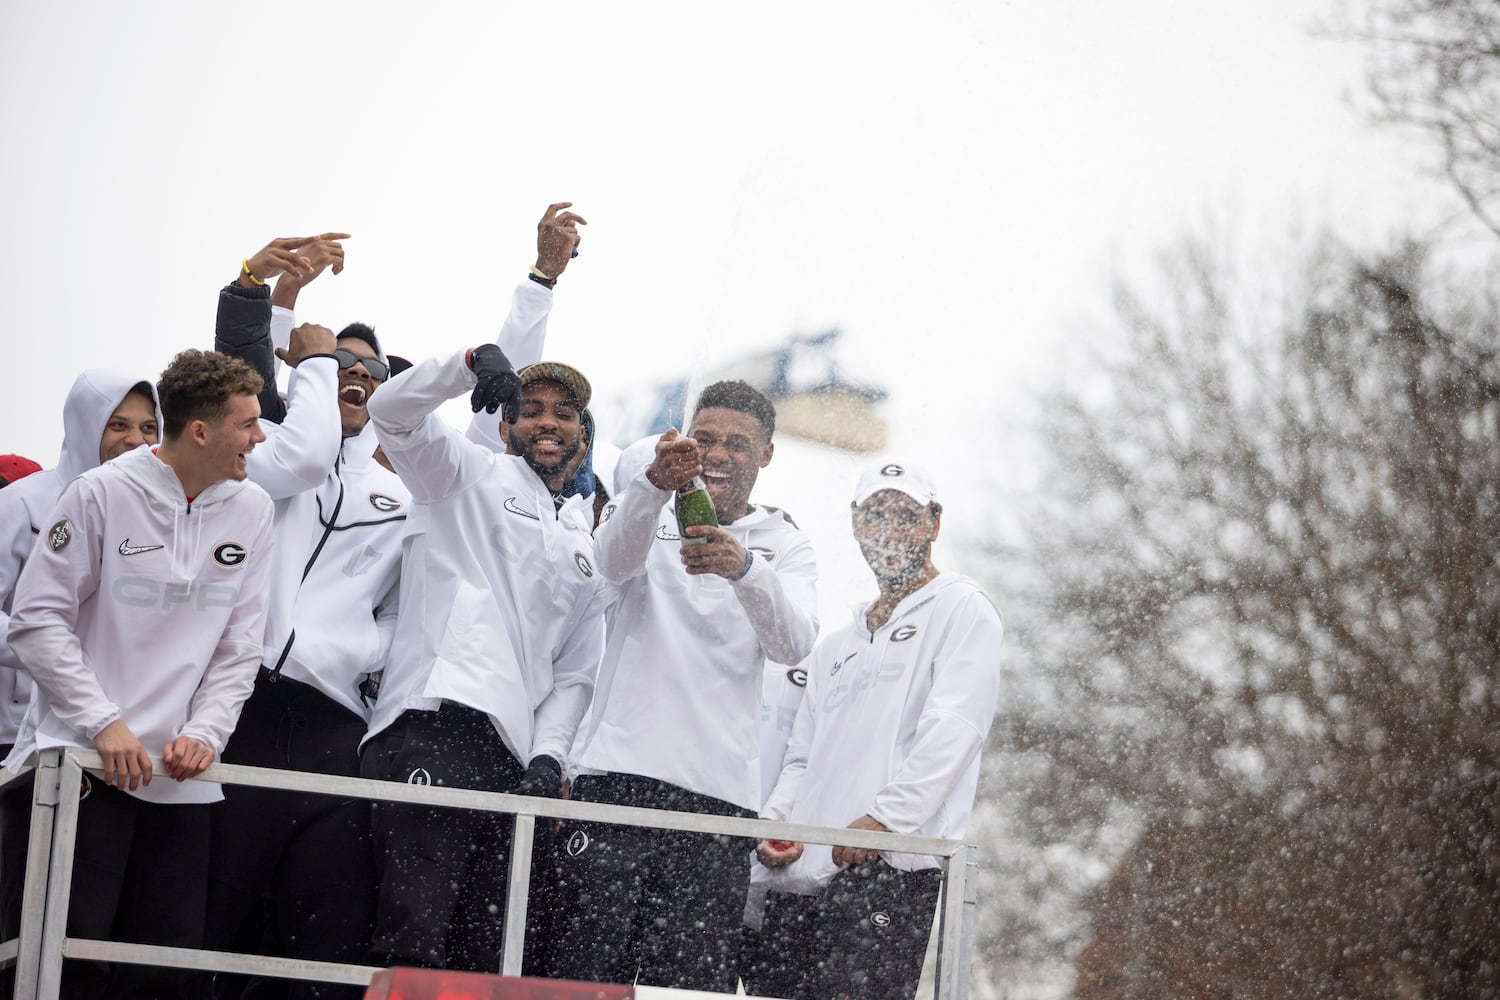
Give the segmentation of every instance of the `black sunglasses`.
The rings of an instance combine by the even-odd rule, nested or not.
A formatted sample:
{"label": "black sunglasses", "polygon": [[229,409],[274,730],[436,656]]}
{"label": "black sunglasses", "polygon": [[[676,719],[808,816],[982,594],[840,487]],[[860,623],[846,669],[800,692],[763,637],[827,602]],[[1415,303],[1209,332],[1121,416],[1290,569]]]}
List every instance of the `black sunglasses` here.
{"label": "black sunglasses", "polygon": [[351,368],[356,364],[361,364],[374,381],[383,382],[389,377],[389,368],[386,363],[375,357],[368,357],[357,355],[348,350],[340,348],[335,350],[334,355],[341,370]]}

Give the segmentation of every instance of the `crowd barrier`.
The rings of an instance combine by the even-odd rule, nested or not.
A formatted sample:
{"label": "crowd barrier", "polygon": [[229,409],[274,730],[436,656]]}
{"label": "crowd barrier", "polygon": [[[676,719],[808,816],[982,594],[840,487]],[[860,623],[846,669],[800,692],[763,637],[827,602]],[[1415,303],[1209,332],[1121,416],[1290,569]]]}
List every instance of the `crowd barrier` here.
{"label": "crowd barrier", "polygon": [[[334,796],[515,814],[501,975],[520,975],[534,830],[537,819],[574,819],[762,839],[770,838],[938,856],[945,870],[938,916],[940,926],[934,1000],[967,1000],[975,907],[974,848],[959,841],[551,799],[216,763],[195,779]],[[40,751],[33,759],[32,810],[19,937],[0,942],[0,967],[15,964],[15,998],[56,1000],[64,958],[75,958],[366,986],[378,967],[67,937],[65,931],[83,770],[103,766],[98,753],[73,747]],[[18,777],[0,771],[0,794],[13,790],[4,788]],[[160,758],[153,758],[153,774],[166,774]]]}

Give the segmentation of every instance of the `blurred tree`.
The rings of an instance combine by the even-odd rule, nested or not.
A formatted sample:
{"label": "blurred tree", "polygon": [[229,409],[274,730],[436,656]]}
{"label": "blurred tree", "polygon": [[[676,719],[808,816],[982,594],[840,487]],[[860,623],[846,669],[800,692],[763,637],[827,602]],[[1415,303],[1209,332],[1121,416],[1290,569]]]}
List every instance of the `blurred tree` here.
{"label": "blurred tree", "polygon": [[1444,172],[1481,222],[1500,236],[1500,74],[1500,7],[1491,0],[1360,0],[1343,5],[1332,29],[1338,34],[1369,45],[1368,91],[1374,116],[1384,122],[1414,127],[1428,134],[1442,152]]}
{"label": "blurred tree", "polygon": [[[1500,553],[1500,389],[1494,305],[1437,308],[1415,246],[1369,261],[1325,243],[1301,262],[1281,313],[1266,318],[1263,291],[1245,292],[1205,243],[1191,243],[1168,259],[1160,296],[1120,290],[1117,341],[1092,378],[1084,374],[1047,404],[1049,506],[1031,517],[1026,547],[1000,554],[1007,576],[993,582],[1019,644],[986,790],[1050,873],[1004,903],[1002,945],[1015,962],[1050,946],[1044,900],[1083,881],[1079,859],[1116,861],[1134,835],[1134,846],[1092,900],[1092,942],[1080,963],[1078,997],[1230,996],[1500,996]],[[1018,881],[1002,864],[989,891],[1003,897]]]}

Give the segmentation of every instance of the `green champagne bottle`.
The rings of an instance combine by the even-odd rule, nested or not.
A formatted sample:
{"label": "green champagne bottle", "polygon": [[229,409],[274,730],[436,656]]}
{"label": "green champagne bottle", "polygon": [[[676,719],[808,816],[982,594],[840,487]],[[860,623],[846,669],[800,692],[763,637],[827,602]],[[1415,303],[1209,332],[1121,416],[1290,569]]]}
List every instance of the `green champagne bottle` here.
{"label": "green champagne bottle", "polygon": [[675,510],[682,544],[698,544],[706,541],[705,537],[688,537],[685,528],[697,525],[718,525],[718,521],[714,504],[701,477],[694,477],[691,481],[678,489],[676,499]]}

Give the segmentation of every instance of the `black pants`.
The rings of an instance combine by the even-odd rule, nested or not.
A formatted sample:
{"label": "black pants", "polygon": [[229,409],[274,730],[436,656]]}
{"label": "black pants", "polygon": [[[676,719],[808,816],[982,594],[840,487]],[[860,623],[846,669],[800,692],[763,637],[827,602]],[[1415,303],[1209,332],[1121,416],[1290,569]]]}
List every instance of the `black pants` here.
{"label": "black pants", "polygon": [[[103,784],[102,780],[84,774],[66,932],[71,937],[189,948],[202,947],[210,841],[209,806],[152,804]],[[67,999],[108,997],[185,998],[192,994],[192,977],[184,970],[69,960],[64,965],[60,996]],[[27,777],[4,800],[4,865],[17,881],[23,878],[26,844],[24,829],[14,826],[24,814],[29,821],[31,777]],[[18,912],[6,913],[6,935],[16,933]],[[163,774],[157,774],[152,783],[172,780]]]}
{"label": "black pants", "polygon": [[[369,801],[242,786],[225,786],[225,800],[212,808],[213,842],[205,939],[212,950],[261,950],[284,957],[356,964],[364,960],[374,919],[376,884]],[[224,762],[345,776],[359,776],[358,744],[365,732],[364,720],[312,687],[286,678],[268,679],[264,670],[223,753]],[[281,993],[296,998],[361,997],[363,988],[291,981]],[[219,977],[219,995],[239,996],[245,985],[237,977]],[[269,928],[261,928],[263,914],[269,918]]]}
{"label": "black pants", "polygon": [[879,861],[843,868],[818,897],[772,891],[769,895],[760,935],[747,935],[748,946],[741,965],[747,994],[780,997],[790,1000],[828,1000],[851,996],[866,1000],[910,1000],[916,994],[941,885],[941,872],[935,869],[906,872]]}
{"label": "black pants", "polygon": [[[629,983],[727,993],[735,992],[737,944],[748,879],[751,839],[591,823],[565,822],[558,838],[559,903],[558,934],[548,972],[557,978],[599,982]],[[625,773],[580,777],[573,787],[574,800],[727,816],[753,817],[749,810],[660,781]]]}
{"label": "black pants", "polygon": [[[499,972],[503,953],[503,923],[513,819],[509,815],[380,802],[373,813],[379,888],[376,924],[369,955],[370,964]],[[367,743],[362,756],[362,773],[367,777],[413,784],[503,792],[514,791],[524,769],[505,746],[486,713],[447,701],[439,711],[409,711]]]}

